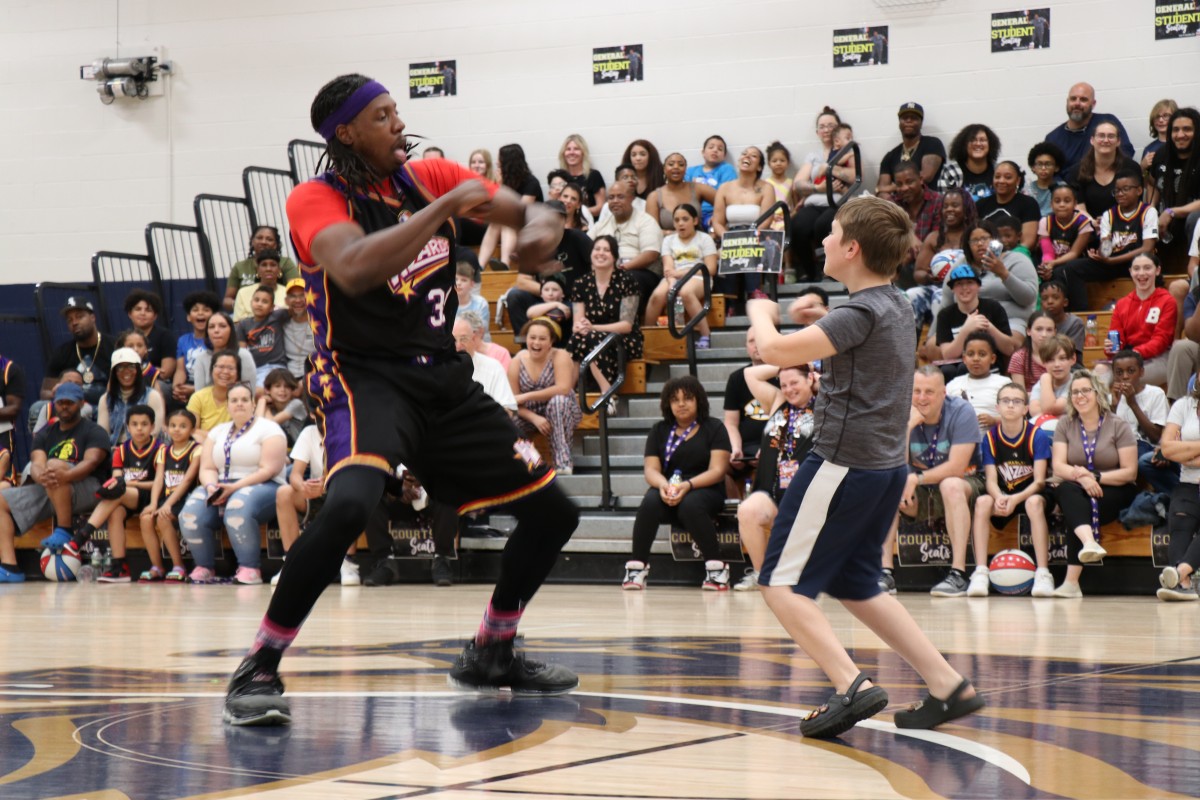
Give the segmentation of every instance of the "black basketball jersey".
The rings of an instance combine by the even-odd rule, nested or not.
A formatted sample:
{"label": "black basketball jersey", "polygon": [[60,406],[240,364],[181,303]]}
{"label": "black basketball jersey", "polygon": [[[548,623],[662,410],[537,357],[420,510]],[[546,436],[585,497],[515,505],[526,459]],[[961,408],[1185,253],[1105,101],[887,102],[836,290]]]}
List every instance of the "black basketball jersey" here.
{"label": "black basketball jersey", "polygon": [[1145,222],[1145,216],[1150,207],[1144,201],[1132,214],[1127,217],[1115,206],[1104,213],[1110,217],[1111,225],[1112,255],[1117,256],[1139,248],[1143,243],[1143,229]]}
{"label": "black basketball jersey", "polygon": [[162,465],[164,477],[164,497],[168,497],[179,488],[183,481],[193,460],[200,455],[200,444],[190,440],[184,447],[182,451],[177,451],[173,445],[162,447],[156,459],[156,464]]}
{"label": "black basketball jersey", "polygon": [[1067,254],[1074,245],[1080,233],[1082,227],[1090,222],[1089,218],[1081,213],[1076,213],[1073,219],[1065,226],[1061,225],[1054,214],[1050,214],[1045,218],[1049,237],[1053,246],[1056,258]]}
{"label": "black basketball jersey", "polygon": [[134,446],[132,440],[128,440],[114,449],[112,459],[113,470],[122,469],[122,477],[126,482],[151,480],[154,475],[155,460],[162,444],[156,440],[152,440],[145,448],[140,450]]}
{"label": "black basketball jersey", "polygon": [[999,426],[995,426],[986,434],[983,446],[990,458],[996,468],[998,485],[1003,493],[1010,495],[1024,490],[1034,478],[1034,449],[1036,428],[1027,420],[1022,434],[1014,441],[1007,440],[1000,431]]}

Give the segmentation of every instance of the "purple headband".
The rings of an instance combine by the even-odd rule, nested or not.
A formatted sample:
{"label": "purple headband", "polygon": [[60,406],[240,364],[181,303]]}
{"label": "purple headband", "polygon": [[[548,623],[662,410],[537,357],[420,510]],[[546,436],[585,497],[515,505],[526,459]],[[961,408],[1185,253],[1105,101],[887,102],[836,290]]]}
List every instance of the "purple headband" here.
{"label": "purple headband", "polygon": [[379,95],[388,93],[387,89],[381,84],[374,80],[370,80],[360,87],[323,121],[317,131],[326,141],[330,141],[334,138],[337,126],[350,123],[365,107]]}

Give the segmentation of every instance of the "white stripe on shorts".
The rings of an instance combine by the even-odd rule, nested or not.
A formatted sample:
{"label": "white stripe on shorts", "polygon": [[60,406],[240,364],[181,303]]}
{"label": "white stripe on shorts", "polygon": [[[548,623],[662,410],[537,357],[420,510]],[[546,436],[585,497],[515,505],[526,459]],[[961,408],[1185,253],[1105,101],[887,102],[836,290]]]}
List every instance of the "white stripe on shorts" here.
{"label": "white stripe on shorts", "polygon": [[837,465],[829,461],[823,461],[807,487],[802,501],[776,565],[771,575],[769,585],[776,586],[793,586],[799,583],[801,575],[810,557],[819,535],[825,525],[833,498],[849,471],[848,467]]}

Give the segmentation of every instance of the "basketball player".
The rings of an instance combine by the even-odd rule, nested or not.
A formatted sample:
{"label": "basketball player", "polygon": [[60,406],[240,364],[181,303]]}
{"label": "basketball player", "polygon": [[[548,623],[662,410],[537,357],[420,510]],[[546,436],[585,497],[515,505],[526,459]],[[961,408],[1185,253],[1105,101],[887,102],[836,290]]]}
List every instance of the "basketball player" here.
{"label": "basketball player", "polygon": [[789,308],[790,317],[808,328],[783,336],[776,329],[778,307],[770,300],[750,300],[748,312],[761,355],[768,364],[785,365],[823,360],[824,371],[815,411],[814,446],[784,493],[771,533],[759,579],[760,591],[787,631],[834,683],[835,693],[800,724],[802,734],[813,738],[835,737],[888,706],[888,694],[858,670],[814,600],[821,591],[835,598],[921,673],[931,692],[924,701],[894,716],[898,728],[930,728],[982,708],[983,702],[967,680],[950,666],[897,600],[879,589],[881,547],[904,494],[915,486],[906,466],[906,433],[909,420],[915,340],[910,306],[903,291],[890,284],[898,265],[906,261],[913,230],[905,210],[878,197],[852,199],[839,210],[827,239],[825,273],[845,284],[851,295],[846,304],[827,312],[814,297],[801,297]]}
{"label": "basketball player", "polygon": [[437,499],[457,505],[460,513],[505,504],[518,523],[503,553],[499,578],[479,629],[451,669],[451,681],[461,687],[547,694],[571,691],[579,682],[571,670],[526,659],[513,645],[518,621],[578,523],[578,512],[530,443],[520,439],[504,411],[472,380],[472,361],[456,353],[451,328],[458,303],[454,287],[454,217],[469,215],[518,229],[521,266],[531,270],[551,259],[562,234],[562,218],[539,204],[525,206],[514,192],[485,181],[456,163],[440,159],[408,160],[405,126],[387,89],[364,75],[338,76],[319,91],[311,107],[311,123],[326,141],[331,170],[295,188],[286,207],[306,286],[307,305],[316,345],[305,387],[315,400],[325,436],[327,502],[289,552],[287,565],[249,654],[232,676],[223,717],[233,725],[275,725],[291,721],[277,665],[326,585],[337,577],[344,552],[364,528],[401,461]]}

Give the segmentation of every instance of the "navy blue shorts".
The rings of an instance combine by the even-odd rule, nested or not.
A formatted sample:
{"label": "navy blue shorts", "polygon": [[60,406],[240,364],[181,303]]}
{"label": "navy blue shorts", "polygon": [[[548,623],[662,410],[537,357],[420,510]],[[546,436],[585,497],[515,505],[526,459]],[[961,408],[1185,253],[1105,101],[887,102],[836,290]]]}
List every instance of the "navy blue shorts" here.
{"label": "navy blue shorts", "polygon": [[880,593],[882,547],[898,509],[908,472],[906,466],[882,470],[854,469],[836,465],[810,453],[800,466],[783,497],[770,537],[758,583],[773,586],[791,586],[796,593],[815,599],[822,591],[839,600],[866,600]]}

